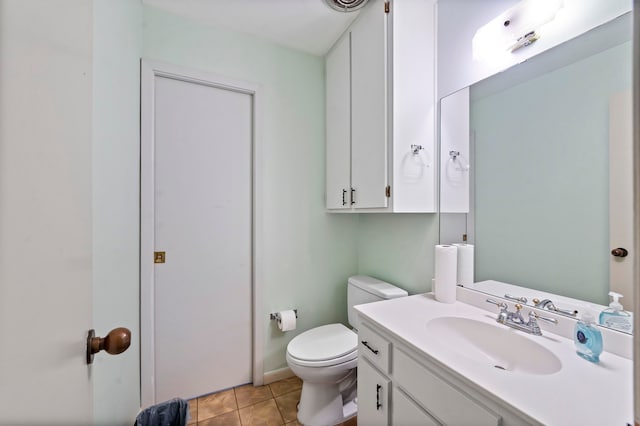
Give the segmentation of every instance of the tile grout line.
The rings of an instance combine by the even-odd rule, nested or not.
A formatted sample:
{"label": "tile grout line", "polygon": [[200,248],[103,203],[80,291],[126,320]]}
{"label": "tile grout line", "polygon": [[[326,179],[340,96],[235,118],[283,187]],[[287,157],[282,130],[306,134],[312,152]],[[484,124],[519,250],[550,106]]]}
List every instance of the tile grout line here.
{"label": "tile grout line", "polygon": [[241,426],[242,426],[242,420],[240,414],[240,410],[237,395],[236,391],[236,387],[233,388],[235,402],[236,404],[236,408],[237,418],[240,423]]}

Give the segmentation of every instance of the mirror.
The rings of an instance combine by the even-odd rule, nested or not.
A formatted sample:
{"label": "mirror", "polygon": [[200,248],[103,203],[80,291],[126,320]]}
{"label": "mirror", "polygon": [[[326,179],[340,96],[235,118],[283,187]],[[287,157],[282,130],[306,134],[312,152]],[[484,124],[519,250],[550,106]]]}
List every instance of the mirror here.
{"label": "mirror", "polygon": [[[470,191],[469,213],[441,213],[440,244],[462,242],[462,235],[467,234],[469,243],[475,245],[475,283],[492,280],[535,290],[527,294],[558,295],[567,307],[573,299],[596,305],[598,310],[606,309],[609,302],[608,291],[617,291],[625,296],[621,301],[627,311],[632,309],[632,257],[613,256],[612,251],[619,248],[632,249],[632,213],[631,106],[632,66],[631,44],[632,22],[630,13],[469,87],[470,143],[469,167]],[[503,289],[479,285],[478,289],[504,298]]]}

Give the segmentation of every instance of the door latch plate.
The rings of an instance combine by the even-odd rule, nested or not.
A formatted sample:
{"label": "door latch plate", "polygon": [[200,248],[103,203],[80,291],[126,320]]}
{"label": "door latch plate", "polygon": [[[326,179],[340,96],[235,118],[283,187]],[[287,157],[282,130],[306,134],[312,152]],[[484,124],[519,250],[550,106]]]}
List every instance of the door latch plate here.
{"label": "door latch plate", "polygon": [[154,263],[158,264],[159,263],[165,263],[165,252],[163,251],[155,251],[154,254]]}

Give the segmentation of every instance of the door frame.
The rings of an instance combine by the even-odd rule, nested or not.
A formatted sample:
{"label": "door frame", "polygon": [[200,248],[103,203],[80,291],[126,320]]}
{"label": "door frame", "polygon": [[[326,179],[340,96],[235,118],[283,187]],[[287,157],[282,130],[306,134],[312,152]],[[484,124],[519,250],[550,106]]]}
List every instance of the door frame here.
{"label": "door frame", "polygon": [[253,385],[263,385],[264,376],[263,365],[263,328],[259,320],[263,318],[262,295],[263,268],[262,239],[263,234],[262,171],[263,156],[261,140],[261,106],[260,85],[236,80],[210,73],[198,71],[167,63],[143,58],[141,62],[141,86],[140,189],[140,342],[141,406],[145,407],[156,404],[155,397],[154,316],[154,265],[153,261],[155,216],[154,181],[154,135],[155,77],[164,77],[199,84],[250,95],[252,99],[252,140],[251,144],[252,196],[251,264],[252,320],[252,369]]}

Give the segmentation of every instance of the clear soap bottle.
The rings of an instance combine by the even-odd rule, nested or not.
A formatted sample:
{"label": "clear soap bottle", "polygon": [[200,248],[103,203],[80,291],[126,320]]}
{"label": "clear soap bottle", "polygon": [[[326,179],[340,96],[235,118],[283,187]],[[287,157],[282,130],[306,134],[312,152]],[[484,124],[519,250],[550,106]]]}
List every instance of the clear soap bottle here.
{"label": "clear soap bottle", "polygon": [[603,349],[603,344],[602,335],[595,323],[595,317],[592,311],[587,309],[583,313],[581,318],[576,324],[574,332],[574,340],[577,354],[588,361],[599,363],[599,357]]}
{"label": "clear soap bottle", "polygon": [[608,292],[612,299],[611,303],[609,304],[609,308],[602,311],[599,317],[599,323],[604,326],[628,333],[632,333],[633,324],[632,315],[628,312],[623,310],[623,305],[619,302],[619,298],[624,297],[620,294],[615,292]]}

